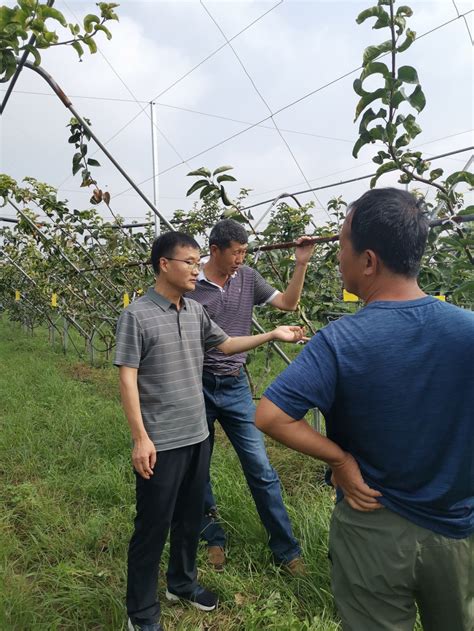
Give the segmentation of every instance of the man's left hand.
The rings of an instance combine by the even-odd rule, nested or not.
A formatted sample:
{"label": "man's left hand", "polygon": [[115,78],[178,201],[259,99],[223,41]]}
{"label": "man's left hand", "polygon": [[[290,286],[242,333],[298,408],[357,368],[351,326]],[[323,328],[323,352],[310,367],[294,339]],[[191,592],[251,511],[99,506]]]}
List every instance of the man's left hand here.
{"label": "man's left hand", "polygon": [[305,327],[295,326],[279,326],[273,330],[273,339],[275,340],[295,343],[308,341],[309,338],[304,336],[305,331]]}
{"label": "man's left hand", "polygon": [[312,238],[308,236],[302,236],[296,240],[297,246],[295,250],[295,257],[296,263],[306,265],[310,260],[315,248],[315,244],[304,244]]}
{"label": "man's left hand", "polygon": [[384,507],[378,502],[378,498],[383,495],[379,492],[369,487],[364,481],[357,463],[353,456],[346,452],[346,456],[342,462],[336,466],[331,465],[332,473],[331,482],[335,488],[340,488],[344,494],[344,498],[353,509],[366,512],[375,510]]}

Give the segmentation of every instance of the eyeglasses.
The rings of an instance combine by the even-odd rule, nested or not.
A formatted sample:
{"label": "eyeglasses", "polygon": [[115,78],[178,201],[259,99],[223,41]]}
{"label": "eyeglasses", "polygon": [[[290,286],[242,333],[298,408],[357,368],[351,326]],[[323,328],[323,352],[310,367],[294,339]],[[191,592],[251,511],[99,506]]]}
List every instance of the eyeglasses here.
{"label": "eyeglasses", "polygon": [[200,262],[191,261],[187,260],[170,257],[162,257],[168,260],[178,261],[181,262],[186,263],[188,269],[192,270],[196,269],[199,270],[200,268]]}

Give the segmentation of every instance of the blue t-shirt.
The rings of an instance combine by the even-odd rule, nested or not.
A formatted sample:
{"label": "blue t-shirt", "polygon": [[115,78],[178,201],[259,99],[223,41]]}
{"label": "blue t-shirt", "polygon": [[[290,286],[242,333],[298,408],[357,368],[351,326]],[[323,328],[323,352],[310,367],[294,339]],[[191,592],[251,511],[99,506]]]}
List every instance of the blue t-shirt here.
{"label": "blue t-shirt", "polygon": [[382,504],[418,525],[452,538],[464,538],[474,531],[474,313],[450,305],[431,297],[408,301],[379,301],[371,303],[354,315],[342,317],[317,333],[296,359],[265,392],[265,396],[292,418],[301,419],[310,408],[318,407],[326,417],[327,436],[355,457],[367,484],[383,493]]}

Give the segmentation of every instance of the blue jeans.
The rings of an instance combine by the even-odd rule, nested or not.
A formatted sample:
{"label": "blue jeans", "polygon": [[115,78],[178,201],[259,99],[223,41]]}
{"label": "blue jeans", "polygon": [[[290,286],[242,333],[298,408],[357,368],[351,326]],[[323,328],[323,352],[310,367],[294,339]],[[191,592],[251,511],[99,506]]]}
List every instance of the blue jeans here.
{"label": "blue jeans", "polygon": [[[203,386],[210,437],[211,453],[214,442],[214,421],[218,420],[237,453],[248,485],[261,520],[269,536],[269,544],[276,561],[280,563],[287,563],[302,553],[297,541],[293,535],[291,524],[282,499],[279,477],[268,460],[262,433],[256,427],[254,421],[255,407],[253,403],[247,379],[243,369],[238,376],[227,376],[217,375],[207,372],[203,372]],[[213,494],[209,475],[205,498],[205,514],[203,519],[201,537],[206,541],[208,546],[224,546],[226,541],[225,533],[215,517],[216,503]]]}

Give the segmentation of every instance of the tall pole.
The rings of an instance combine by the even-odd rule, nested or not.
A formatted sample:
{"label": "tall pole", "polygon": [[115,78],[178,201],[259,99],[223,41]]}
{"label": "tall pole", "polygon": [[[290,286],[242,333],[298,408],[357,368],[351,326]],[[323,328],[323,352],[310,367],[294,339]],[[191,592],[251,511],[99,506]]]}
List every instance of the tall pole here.
{"label": "tall pole", "polygon": [[[153,200],[155,207],[158,207],[159,193],[158,164],[158,146],[155,122],[154,123],[155,115],[155,103],[150,101],[151,139],[152,151],[153,187]],[[155,214],[155,220],[154,224],[155,234],[155,239],[160,233],[160,223],[158,215]]]}

